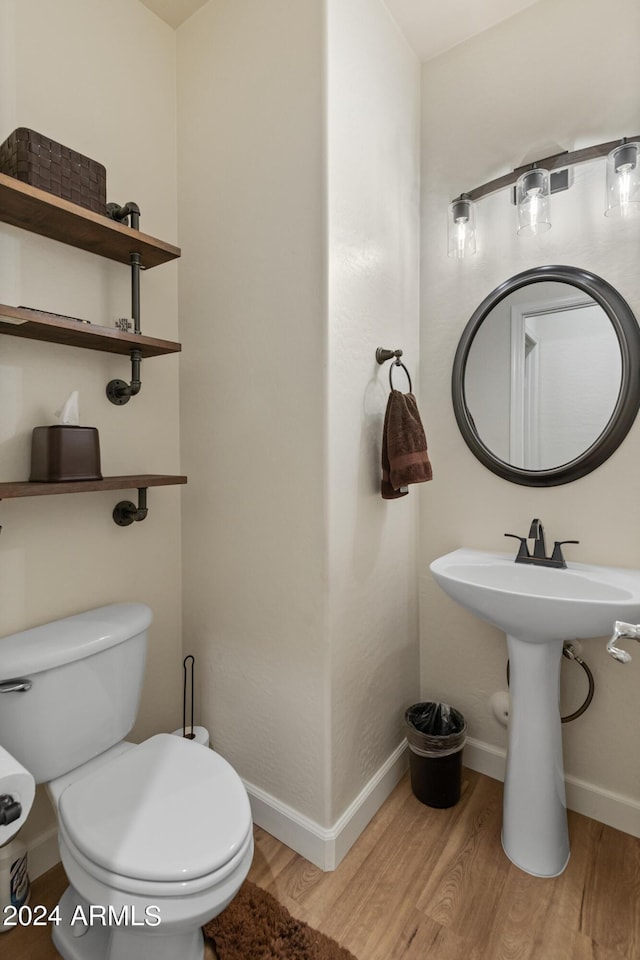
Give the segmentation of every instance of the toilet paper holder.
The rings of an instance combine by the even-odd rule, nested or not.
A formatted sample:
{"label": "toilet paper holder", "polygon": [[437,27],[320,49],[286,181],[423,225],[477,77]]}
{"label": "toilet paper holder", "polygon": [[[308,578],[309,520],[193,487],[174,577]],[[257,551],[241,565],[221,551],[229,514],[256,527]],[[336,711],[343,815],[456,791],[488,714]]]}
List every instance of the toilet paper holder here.
{"label": "toilet paper holder", "polygon": [[[183,670],[184,674],[183,683],[183,737],[190,739],[195,739],[194,718],[194,671],[195,659],[193,655],[187,655],[183,661]],[[190,712],[190,732],[187,734],[187,690],[189,686]],[[191,660],[190,667],[190,678],[188,678],[187,669],[187,662]]]}
{"label": "toilet paper holder", "polygon": [[9,794],[4,794],[0,796],[0,826],[6,826],[20,818],[22,814],[22,804]]}
{"label": "toilet paper holder", "polygon": [[[7,865],[6,854],[7,844],[22,827],[32,807],[35,794],[35,781],[33,775],[25,768],[4,747],[0,746],[0,845],[4,859],[0,855],[0,914],[4,897],[3,884],[5,878],[2,872]],[[0,915],[0,935],[3,931],[2,919]]]}

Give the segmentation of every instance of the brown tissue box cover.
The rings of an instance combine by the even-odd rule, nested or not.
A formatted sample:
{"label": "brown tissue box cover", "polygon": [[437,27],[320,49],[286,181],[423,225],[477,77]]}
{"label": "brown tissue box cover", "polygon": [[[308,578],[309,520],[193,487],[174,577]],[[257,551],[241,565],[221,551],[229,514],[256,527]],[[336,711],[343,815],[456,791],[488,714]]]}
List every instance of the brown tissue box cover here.
{"label": "brown tissue box cover", "polygon": [[102,479],[100,459],[99,437],[97,428],[72,425],[54,425],[34,428],[32,434],[31,463],[30,482],[58,482]]}

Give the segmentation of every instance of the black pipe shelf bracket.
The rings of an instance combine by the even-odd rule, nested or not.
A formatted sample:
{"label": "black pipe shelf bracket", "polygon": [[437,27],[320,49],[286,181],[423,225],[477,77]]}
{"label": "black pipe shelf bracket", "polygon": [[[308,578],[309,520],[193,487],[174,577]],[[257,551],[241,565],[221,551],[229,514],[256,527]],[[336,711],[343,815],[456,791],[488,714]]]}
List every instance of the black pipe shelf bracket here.
{"label": "black pipe shelf bracket", "polygon": [[108,217],[118,222],[126,221],[130,217],[130,225],[132,229],[139,229],[140,207],[134,202],[128,202],[123,206],[113,203],[108,203],[106,207],[106,212]]}
{"label": "black pipe shelf bracket", "polygon": [[122,380],[116,379],[109,381],[106,388],[106,393],[109,401],[115,405],[123,405],[129,402],[130,398],[138,394],[141,388],[141,381],[140,376],[142,355],[140,350],[134,349],[130,352],[131,366],[131,383],[129,384]]}
{"label": "black pipe shelf bracket", "polygon": [[120,501],[115,507],[112,514],[114,522],[120,526],[128,526],[137,521],[142,521],[146,518],[148,513],[147,500],[147,487],[138,488],[138,503],[137,507],[132,501]]}
{"label": "black pipe shelf bracket", "polygon": [[[123,405],[140,392],[141,386],[141,351],[133,348],[130,354],[131,364],[131,384],[119,379],[110,380],[106,388],[106,393],[109,401],[115,405]],[[141,334],[140,309],[140,272],[143,267],[140,254],[132,251],[129,255],[131,271],[131,306],[133,322],[133,332],[136,336]],[[140,211],[139,206],[131,201],[123,206],[113,203],[107,204],[107,215],[118,222],[122,222],[130,218],[130,225],[132,229],[139,229]],[[125,323],[129,326],[127,321],[120,320],[118,324],[122,330]]]}

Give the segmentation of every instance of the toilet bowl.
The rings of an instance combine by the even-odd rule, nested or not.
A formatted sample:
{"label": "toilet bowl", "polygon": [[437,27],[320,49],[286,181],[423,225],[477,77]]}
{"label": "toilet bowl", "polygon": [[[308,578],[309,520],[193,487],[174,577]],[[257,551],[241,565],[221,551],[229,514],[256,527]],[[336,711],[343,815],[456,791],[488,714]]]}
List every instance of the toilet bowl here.
{"label": "toilet bowl", "polygon": [[52,940],[64,960],[203,960],[204,944],[201,926],[222,911],[235,896],[249,870],[253,854],[252,816],[243,782],[227,761],[206,746],[167,734],[157,734],[137,746],[122,739],[130,728],[137,710],[150,610],[142,604],[117,604],[0,639],[1,681],[10,675],[32,680],[27,690],[0,698],[0,737],[40,783],[44,782],[58,815],[60,855],[71,885],[61,899],[52,927]]}
{"label": "toilet bowl", "polygon": [[253,851],[252,821],[247,794],[239,777],[224,759],[206,747],[162,733],[124,751],[119,747],[87,765],[89,772],[76,771],[72,781],[47,785],[58,810],[61,859],[74,892],[61,906],[61,923],[53,928],[53,941],[60,953],[71,960],[99,957],[105,960],[172,960],[201,960],[204,951],[200,926],[225,908],[237,892],[250,867]]}

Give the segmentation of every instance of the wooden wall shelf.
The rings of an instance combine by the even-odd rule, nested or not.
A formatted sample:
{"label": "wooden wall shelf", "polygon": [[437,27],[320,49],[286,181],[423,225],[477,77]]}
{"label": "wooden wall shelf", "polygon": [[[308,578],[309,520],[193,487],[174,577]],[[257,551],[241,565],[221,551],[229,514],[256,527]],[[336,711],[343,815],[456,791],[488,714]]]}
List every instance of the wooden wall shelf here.
{"label": "wooden wall shelf", "polygon": [[142,267],[147,269],[180,257],[179,248],[51,194],[4,174],[0,174],[0,220],[26,230],[129,265],[131,253],[140,253]]}
{"label": "wooden wall shelf", "polygon": [[75,493],[132,489],[144,489],[155,486],[187,484],[187,476],[146,474],[142,475],[111,477],[106,477],[101,480],[45,483],[24,481],[8,482],[0,483],[0,500],[36,496],[42,496]]}
{"label": "wooden wall shelf", "polygon": [[42,311],[36,311],[0,304],[0,334],[8,335],[90,349],[129,356],[132,349],[140,350],[143,358],[165,355],[182,351],[180,343],[129,333],[125,333],[113,328],[78,322]]}
{"label": "wooden wall shelf", "polygon": [[[135,329],[139,329],[139,271],[165,263],[180,257],[180,249],[116,221],[0,173],[0,221],[130,266],[132,275],[132,307]],[[9,335],[130,356],[132,368],[131,386],[119,380],[110,381],[106,395],[118,406],[125,403],[140,390],[140,362],[142,358],[180,352],[181,344],[82,322],[42,311],[0,304],[0,332]],[[100,480],[49,483],[22,481],[0,483],[0,500],[26,497],[138,489],[138,505],[122,500],[113,510],[113,520],[122,527],[147,517],[147,487],[186,484],[187,476],[145,474],[104,478]]]}

